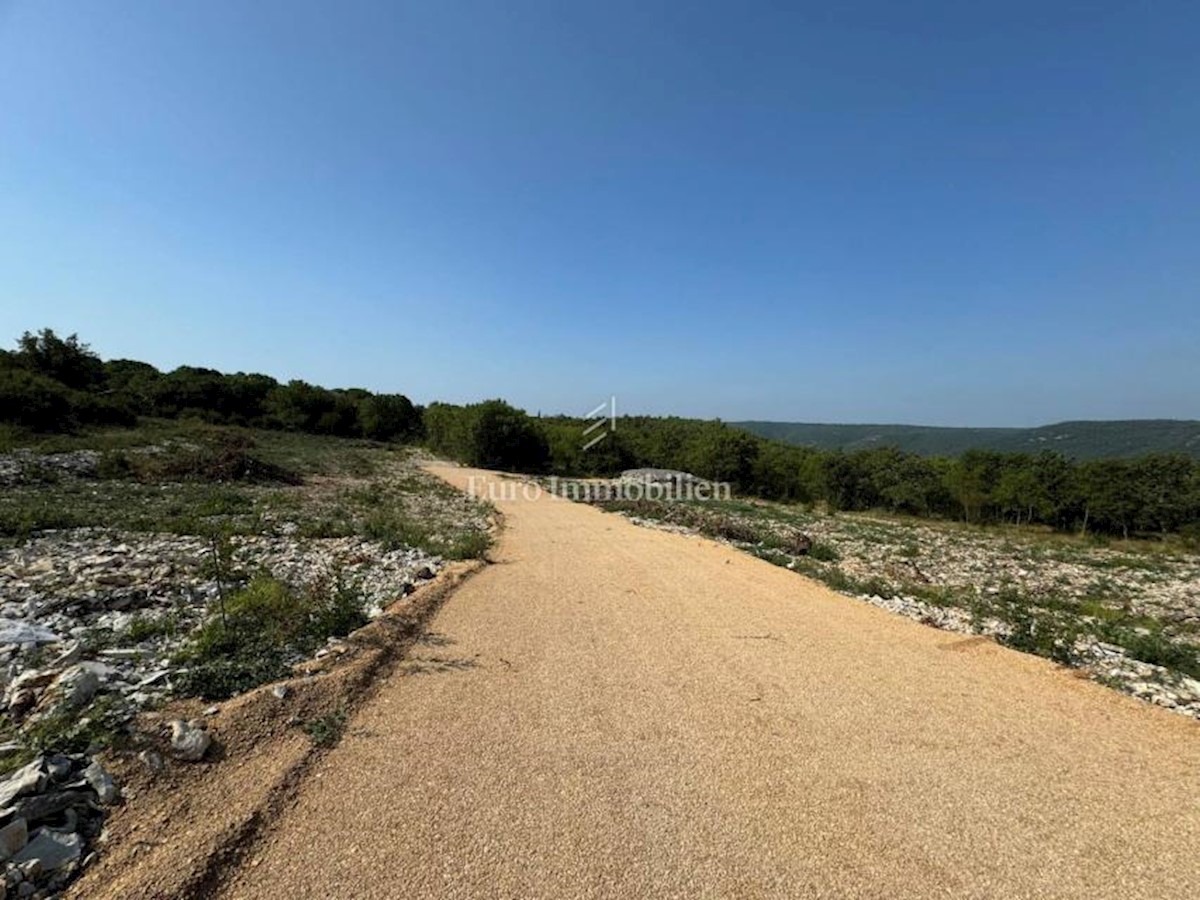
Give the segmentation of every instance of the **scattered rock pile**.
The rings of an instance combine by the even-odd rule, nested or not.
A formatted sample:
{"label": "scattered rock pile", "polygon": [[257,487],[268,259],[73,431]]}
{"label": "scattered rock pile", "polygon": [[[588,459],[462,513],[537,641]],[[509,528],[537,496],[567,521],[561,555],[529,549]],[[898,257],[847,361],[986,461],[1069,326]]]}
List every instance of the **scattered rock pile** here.
{"label": "scattered rock pile", "polygon": [[[1138,697],[1181,713],[1200,719],[1200,680],[1187,677],[1166,668],[1131,658],[1121,647],[1085,635],[1075,641],[1072,651],[1079,667],[1088,671],[1105,683]],[[961,634],[981,634],[1006,639],[1011,633],[1011,627],[997,618],[978,619],[965,610],[957,607],[938,606],[913,597],[869,595],[862,594],[858,598],[884,609],[941,629]]]}
{"label": "scattered rock pile", "polygon": [[[139,710],[167,698],[178,670],[172,659],[207,616],[219,592],[209,543],[201,537],[157,534],[118,534],[94,528],[63,532],[47,532],[21,546],[0,551],[0,702],[10,722],[27,732],[48,722],[65,722],[86,742],[86,730],[101,715],[110,726],[129,720]],[[392,548],[357,537],[306,540],[294,537],[249,536],[233,539],[232,566],[225,578],[236,582],[262,571],[297,588],[322,578],[340,578],[357,587],[373,616],[441,569],[441,559],[410,548]]]}
{"label": "scattered rock pile", "polygon": [[10,453],[0,454],[0,486],[11,486],[16,484],[52,480],[65,476],[80,478],[91,478],[97,476],[101,455],[100,451],[82,450],[51,454],[40,454],[27,450],[18,449]]}
{"label": "scattered rock pile", "polygon": [[83,868],[90,864],[95,855],[88,850],[101,831],[106,807],[118,801],[119,789],[101,765],[81,755],[51,755],[37,757],[0,783],[0,866],[4,866],[0,896],[40,898],[54,896]]}

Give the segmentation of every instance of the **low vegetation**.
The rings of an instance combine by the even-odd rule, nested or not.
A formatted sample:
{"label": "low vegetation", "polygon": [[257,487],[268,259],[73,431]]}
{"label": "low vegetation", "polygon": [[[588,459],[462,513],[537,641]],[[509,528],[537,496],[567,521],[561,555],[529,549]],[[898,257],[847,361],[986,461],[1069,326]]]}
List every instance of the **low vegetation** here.
{"label": "low vegetation", "polygon": [[[360,535],[394,546],[408,545],[454,560],[483,557],[491,543],[482,507],[413,464],[413,450],[371,441],[218,426],[192,421],[144,420],[138,427],[92,430],[74,435],[30,439],[26,448],[35,454],[23,463],[22,474],[0,492],[0,540],[20,541],[44,530],[90,527],[178,534],[271,534],[284,530],[312,538]],[[80,476],[55,467],[63,456],[79,455]]]}
{"label": "low vegetation", "polygon": [[258,685],[287,676],[293,664],[309,656],[331,637],[343,637],[367,622],[367,606],[359,590],[336,579],[313,583],[298,591],[274,578],[259,576],[219,604],[176,661],[186,667],[177,680],[177,692],[184,696],[194,695],[209,699],[225,699]]}
{"label": "low vegetation", "polygon": [[[22,747],[5,768],[39,749],[78,752],[118,741],[137,711],[178,695],[220,699],[290,674],[293,664],[317,651],[329,638],[347,635],[383,607],[434,576],[444,560],[482,557],[490,547],[489,508],[423,471],[417,451],[399,444],[178,420],[142,419],[137,426],[88,427],[67,435],[21,435],[20,446],[0,455],[0,597],[11,620],[31,619],[61,638],[56,644],[4,646],[9,685],[18,675],[44,675],[25,704],[8,706],[7,719],[0,720],[0,738]],[[40,701],[48,683],[76,662],[105,662],[96,692],[80,709],[58,709]]]}

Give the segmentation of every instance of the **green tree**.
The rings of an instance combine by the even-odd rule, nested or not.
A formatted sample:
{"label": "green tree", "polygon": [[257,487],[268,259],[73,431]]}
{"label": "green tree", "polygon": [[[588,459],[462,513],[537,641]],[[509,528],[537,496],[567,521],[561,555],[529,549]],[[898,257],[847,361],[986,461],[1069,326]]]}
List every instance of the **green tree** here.
{"label": "green tree", "polygon": [[404,441],[416,439],[421,434],[421,413],[406,396],[397,394],[376,394],[363,398],[358,405],[358,417],[359,429],[364,437],[382,441],[397,439]]}
{"label": "green tree", "polygon": [[498,399],[484,402],[473,409],[473,420],[470,432],[470,463],[477,466],[503,470],[532,472],[544,470],[549,454],[548,442],[536,422],[523,412]]}
{"label": "green tree", "polygon": [[53,330],[46,328],[37,333],[25,332],[18,341],[18,350],[15,355],[18,363],[33,371],[60,382],[70,388],[81,390],[102,384],[104,377],[104,369],[100,358],[74,334],[64,339],[58,337]]}

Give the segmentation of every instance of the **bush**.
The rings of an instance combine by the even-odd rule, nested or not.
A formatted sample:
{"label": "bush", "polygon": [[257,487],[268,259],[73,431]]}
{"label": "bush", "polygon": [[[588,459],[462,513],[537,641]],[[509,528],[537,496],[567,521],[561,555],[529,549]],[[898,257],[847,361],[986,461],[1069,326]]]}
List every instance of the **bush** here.
{"label": "bush", "polygon": [[548,441],[534,421],[525,413],[500,400],[493,400],[481,404],[476,408],[471,433],[470,460],[472,465],[499,470],[535,472],[544,469],[548,458]]}
{"label": "bush", "polygon": [[40,432],[62,432],[74,430],[79,423],[75,416],[71,389],[43,375],[20,369],[0,369],[0,420],[22,428]]}
{"label": "bush", "polygon": [[217,431],[199,447],[175,447],[161,453],[126,458],[140,480],[149,481],[175,480],[182,481],[274,483],[297,484],[302,480],[297,474],[282,467],[265,461],[250,452],[256,444],[251,437],[232,431]]}
{"label": "bush", "polygon": [[712,520],[708,520],[701,525],[701,530],[710,535],[737,542],[750,543],[756,543],[763,538],[758,528],[746,522],[729,516],[722,516]]}

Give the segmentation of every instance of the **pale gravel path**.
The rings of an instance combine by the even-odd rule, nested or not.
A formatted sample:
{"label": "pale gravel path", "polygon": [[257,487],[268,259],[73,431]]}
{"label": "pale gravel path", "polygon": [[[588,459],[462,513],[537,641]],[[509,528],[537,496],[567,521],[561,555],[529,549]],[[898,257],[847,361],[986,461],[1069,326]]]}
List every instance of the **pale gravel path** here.
{"label": "pale gravel path", "polygon": [[[420,645],[408,677],[395,676],[353,719],[350,732],[323,762],[250,862],[234,875],[223,896],[234,898],[572,897],[1200,898],[1200,726],[993,644],[934,630],[831,592],[823,586],[710,541],[643,529],[588,507],[545,498],[498,503],[507,520],[498,560],[452,595],[432,626],[445,642]],[[470,471],[445,467],[437,472],[461,487]]]}

